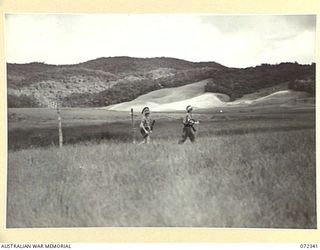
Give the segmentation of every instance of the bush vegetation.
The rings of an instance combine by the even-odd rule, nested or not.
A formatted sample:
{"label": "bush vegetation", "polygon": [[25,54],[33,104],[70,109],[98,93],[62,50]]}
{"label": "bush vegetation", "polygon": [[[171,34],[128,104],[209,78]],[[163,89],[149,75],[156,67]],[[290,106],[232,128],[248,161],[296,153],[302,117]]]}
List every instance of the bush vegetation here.
{"label": "bush vegetation", "polygon": [[[264,64],[260,66],[252,67],[244,69],[226,69],[221,72],[217,72],[211,77],[212,81],[207,84],[206,91],[211,92],[218,92],[226,94],[230,96],[231,100],[234,100],[241,97],[245,94],[254,93],[260,89],[277,85],[281,83],[288,83],[290,89],[307,91],[314,94],[314,90],[315,81],[305,79],[314,79],[315,75],[315,64],[309,65],[300,65],[296,63],[281,63],[280,65],[274,65]],[[297,87],[297,84],[292,84],[298,81],[302,87]],[[302,80],[303,84],[299,81]]]}
{"label": "bush vegetation", "polygon": [[[295,63],[283,63],[276,65],[263,64],[259,66],[242,69],[228,68],[213,62],[196,63],[170,58],[141,58],[116,57],[112,58],[102,58],[75,65],[48,65],[41,63],[19,64],[7,64],[8,82],[8,89],[12,90],[8,100],[9,107],[46,107],[49,101],[55,100],[57,93],[62,92],[63,107],[91,107],[104,106],[132,100],[141,95],[160,88],[175,87],[207,79],[211,79],[204,89],[209,92],[217,92],[229,95],[232,101],[246,94],[253,93],[260,89],[280,84],[288,83],[290,89],[307,91],[314,94],[315,65],[302,65]],[[20,95],[21,91],[24,95]]]}

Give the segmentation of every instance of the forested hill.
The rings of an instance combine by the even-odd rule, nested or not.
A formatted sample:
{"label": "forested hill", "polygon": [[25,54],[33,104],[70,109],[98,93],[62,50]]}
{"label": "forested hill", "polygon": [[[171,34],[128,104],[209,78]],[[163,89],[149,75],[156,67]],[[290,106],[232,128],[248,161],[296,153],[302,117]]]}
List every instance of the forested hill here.
{"label": "forested hill", "polygon": [[205,79],[211,79],[206,86],[206,91],[224,93],[235,99],[247,93],[251,93],[259,89],[287,82],[289,88],[303,90],[314,94],[315,65],[300,65],[296,63],[282,63],[278,65],[263,65],[251,68],[241,69],[228,68],[215,62],[202,62],[198,63],[172,58],[142,58],[120,57],[111,57],[107,58],[101,58],[74,65],[49,65],[42,63],[16,64],[7,63],[8,107],[48,107],[60,93],[64,107],[93,107],[104,106],[131,100],[141,95],[160,88],[180,86]]}
{"label": "forested hill", "polygon": [[218,92],[226,94],[230,96],[230,100],[234,100],[241,97],[245,94],[254,93],[260,89],[286,83],[289,89],[300,91],[305,91],[315,96],[315,64],[307,65],[301,65],[297,63],[281,63],[276,65],[264,64],[259,66],[242,69],[223,69],[220,74],[213,73],[212,80],[206,85],[206,91],[211,92]]}

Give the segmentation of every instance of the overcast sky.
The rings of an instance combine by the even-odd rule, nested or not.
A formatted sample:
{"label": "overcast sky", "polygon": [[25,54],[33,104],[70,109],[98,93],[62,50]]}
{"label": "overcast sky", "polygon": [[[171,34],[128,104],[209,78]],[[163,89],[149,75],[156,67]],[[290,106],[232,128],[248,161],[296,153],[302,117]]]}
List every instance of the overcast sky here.
{"label": "overcast sky", "polygon": [[315,61],[315,35],[316,19],[314,15],[283,15],[279,16],[265,15],[195,15],[187,14],[173,15],[158,14],[154,15],[148,14],[88,14],[84,15],[52,14],[6,14],[5,23],[6,52],[7,62],[13,63],[42,62],[52,64],[73,64],[101,57],[118,56],[147,57],[173,57],[196,62],[201,61],[214,61],[230,67],[245,67],[258,65],[264,63],[296,62],[307,64]]}

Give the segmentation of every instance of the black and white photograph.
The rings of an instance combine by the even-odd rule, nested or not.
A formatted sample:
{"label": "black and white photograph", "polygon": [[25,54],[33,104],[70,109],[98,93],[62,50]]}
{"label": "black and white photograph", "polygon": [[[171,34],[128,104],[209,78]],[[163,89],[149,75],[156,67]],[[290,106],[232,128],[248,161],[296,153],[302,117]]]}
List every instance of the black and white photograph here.
{"label": "black and white photograph", "polygon": [[315,88],[316,48],[316,14],[175,14],[5,13],[4,18],[4,31],[6,74],[7,146],[6,195],[6,228],[174,228],[317,229],[316,183]]}

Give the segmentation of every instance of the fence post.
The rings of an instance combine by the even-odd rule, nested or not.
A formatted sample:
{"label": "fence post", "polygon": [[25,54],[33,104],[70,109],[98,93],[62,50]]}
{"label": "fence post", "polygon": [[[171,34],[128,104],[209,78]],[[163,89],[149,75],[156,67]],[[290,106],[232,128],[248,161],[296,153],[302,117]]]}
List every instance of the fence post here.
{"label": "fence post", "polygon": [[61,149],[63,145],[63,141],[62,124],[60,107],[61,105],[61,96],[59,93],[57,96],[57,108],[58,120],[59,136],[59,146]]}
{"label": "fence post", "polygon": [[134,117],[133,108],[131,108],[131,116],[132,130],[132,139],[134,145],[135,143],[135,137],[134,122]]}

